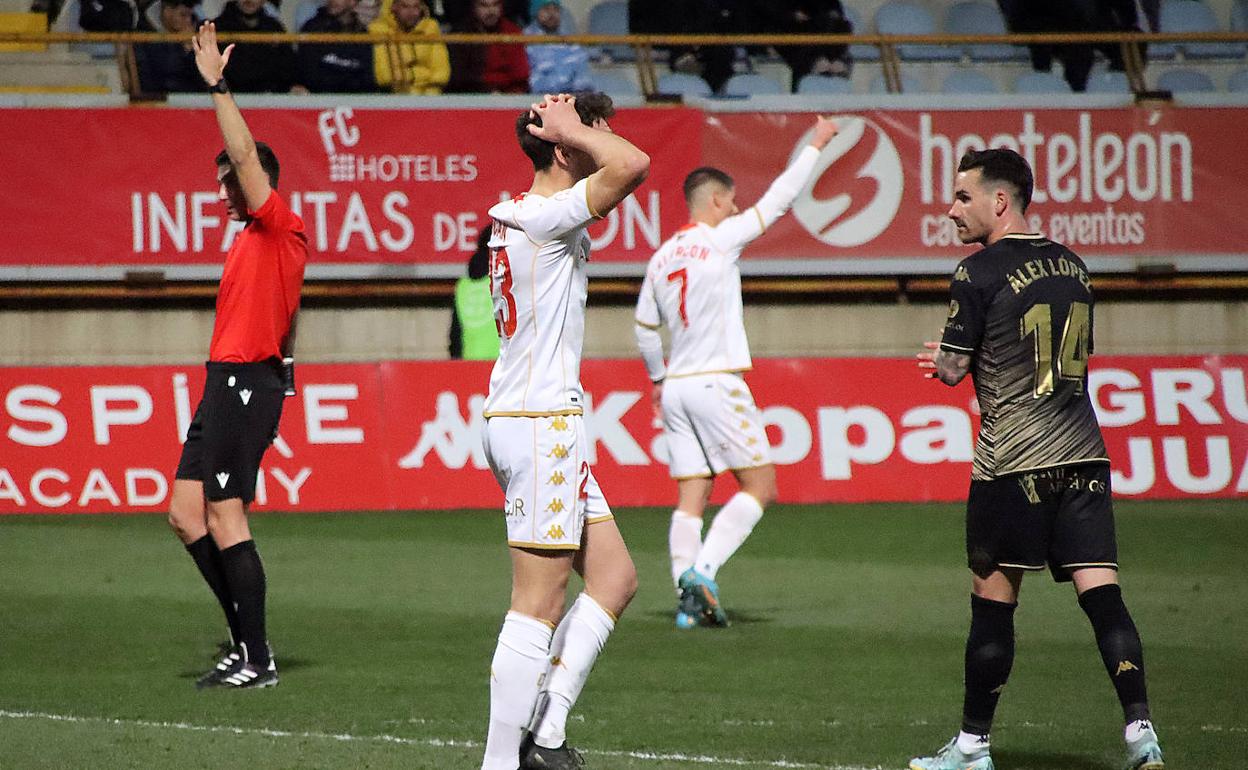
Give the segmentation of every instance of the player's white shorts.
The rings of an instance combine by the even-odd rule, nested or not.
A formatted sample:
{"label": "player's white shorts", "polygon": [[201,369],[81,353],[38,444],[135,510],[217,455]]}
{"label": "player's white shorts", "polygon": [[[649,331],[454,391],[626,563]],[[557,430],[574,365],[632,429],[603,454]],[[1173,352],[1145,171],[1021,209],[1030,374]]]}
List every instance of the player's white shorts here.
{"label": "player's white shorts", "polygon": [[541,549],[579,549],[585,525],[612,518],[612,513],[590,468],[587,458],[589,443],[582,415],[537,417],[491,417],[487,419],[483,440],[486,457],[505,496],[505,512],[509,545]]}
{"label": "player's white shorts", "polygon": [[761,415],[743,378],[736,373],[713,373],[668,379],[663,385],[661,404],[667,444],[670,455],[669,472],[674,479],[714,476],[726,470],[741,470],[771,464],[770,450]]}

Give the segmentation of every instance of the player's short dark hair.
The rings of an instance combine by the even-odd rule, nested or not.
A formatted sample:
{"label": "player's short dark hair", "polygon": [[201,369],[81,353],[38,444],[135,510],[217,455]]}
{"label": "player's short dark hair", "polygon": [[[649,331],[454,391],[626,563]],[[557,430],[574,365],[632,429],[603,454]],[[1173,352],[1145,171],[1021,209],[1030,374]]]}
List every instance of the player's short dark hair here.
{"label": "player's short dark hair", "polygon": [[[255,142],[257,153],[262,169],[266,172],[272,188],[277,189],[280,170],[280,166],[277,158],[271,147],[262,142]],[[232,165],[227,150],[223,149],[216,157],[215,161],[217,166],[227,166]]]}
{"label": "player's short dark hair", "polygon": [[962,158],[958,167],[959,173],[978,169],[984,182],[1003,183],[1012,188],[1015,199],[1020,205],[1020,212],[1025,212],[1031,201],[1034,182],[1032,171],[1027,162],[1019,153],[1007,148],[995,148],[982,150],[970,150]]}
{"label": "player's short dark hair", "polygon": [[[528,132],[528,125],[541,126],[541,119],[532,115],[527,109],[517,117],[515,125],[516,134],[522,149],[533,163],[535,171],[543,171],[550,168],[554,162],[555,144],[534,136]],[[578,92],[572,95],[576,98],[575,108],[584,125],[591,126],[597,121],[609,119],[614,116],[615,111],[611,97],[601,92]]]}
{"label": "player's short dark hair", "polygon": [[709,183],[717,183],[729,189],[734,187],[735,183],[731,176],[719,169],[707,166],[696,168],[687,175],[683,184],[683,191],[686,203],[692,202],[693,197],[700,188]]}

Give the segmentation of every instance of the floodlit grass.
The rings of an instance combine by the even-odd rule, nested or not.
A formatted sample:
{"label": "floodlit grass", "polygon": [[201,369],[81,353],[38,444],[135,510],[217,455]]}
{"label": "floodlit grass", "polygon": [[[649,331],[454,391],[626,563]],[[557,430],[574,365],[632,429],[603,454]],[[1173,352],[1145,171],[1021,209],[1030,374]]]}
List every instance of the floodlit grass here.
{"label": "floodlit grass", "polygon": [[[507,601],[509,573],[501,515],[474,511],[428,514],[263,515],[252,523],[269,575],[270,634],[283,678],[280,687],[254,692],[196,691],[193,686],[225,632],[218,609],[191,562],[159,517],[0,517],[0,768],[477,768],[488,712],[488,665]],[[963,565],[961,507],[948,505],[776,506],[718,578],[733,627],[680,633],[671,624],[674,601],[666,555],[667,511],[631,510],[617,513],[641,574],[642,588],[600,660],[569,726],[570,741],[584,749],[590,768],[905,768],[908,757],[937,748],[956,731],[960,712],[962,649],[969,618],[968,577]],[[1239,502],[1120,503],[1117,507],[1124,592],[1143,636],[1154,715],[1171,767],[1205,770],[1241,767],[1248,752],[1248,585],[1243,572],[1248,510]],[[1119,708],[1072,590],[1045,576],[1030,576],[1022,591],[1016,664],[994,730],[994,757],[1000,770],[1108,770],[1119,767],[1121,740]]]}

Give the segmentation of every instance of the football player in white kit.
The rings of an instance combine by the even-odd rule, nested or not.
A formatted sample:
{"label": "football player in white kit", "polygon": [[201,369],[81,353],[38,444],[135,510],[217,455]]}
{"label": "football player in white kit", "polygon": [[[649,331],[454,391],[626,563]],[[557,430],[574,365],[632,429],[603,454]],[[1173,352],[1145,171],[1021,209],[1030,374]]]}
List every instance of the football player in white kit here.
{"label": "football player in white kit", "polygon": [[[582,420],[584,396],[579,377],[583,338],[590,240],[585,227],[605,215],[643,182],[649,171],[649,156],[609,130],[607,120],[613,113],[610,97],[598,93],[546,96],[516,120],[520,146],[536,169],[530,191],[492,207],[491,286],[501,345],[484,408],[486,457],[505,495],[505,513],[513,574],[511,603],[500,632],[491,670],[490,719],[482,770],[584,767],[580,755],[566,745],[566,719],[614,625],[636,590],[636,570],[588,462],[589,440]],[[583,577],[585,588],[565,614],[565,591],[573,568]]]}
{"label": "football player in white kit", "polygon": [[[691,222],[666,241],[650,259],[636,309],[636,338],[651,381],[654,406],[661,415],[670,456],[669,471],[678,484],[678,504],[672,516],[669,534],[672,575],[681,597],[675,624],[684,630],[701,625],[728,625],[715,580],[716,572],[743,543],[776,495],[775,473],[760,412],[741,374],[752,366],[744,325],[738,261],[743,249],[783,215],[813,175],[821,151],[837,133],[834,121],[818,116],[809,143],[753,206],[741,213],[736,206],[733,179],[718,168],[701,167],[688,174],[683,187]],[[727,470],[733,472],[741,489],[719,510],[704,542],[701,537],[703,513],[716,475]],[[659,330],[665,326],[670,336],[670,352],[666,364]]]}

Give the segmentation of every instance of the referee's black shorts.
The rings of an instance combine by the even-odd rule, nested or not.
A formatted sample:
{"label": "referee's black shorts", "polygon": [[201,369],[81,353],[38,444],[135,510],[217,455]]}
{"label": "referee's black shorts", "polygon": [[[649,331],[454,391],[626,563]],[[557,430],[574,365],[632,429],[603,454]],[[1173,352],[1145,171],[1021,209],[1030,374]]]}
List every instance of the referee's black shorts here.
{"label": "referee's black shorts", "polygon": [[1069,581],[1073,570],[1084,567],[1104,567],[1117,569],[1117,548],[1112,507],[1109,464],[1101,462],[1065,466],[1009,475],[990,480],[972,480],[968,497],[966,531],[968,566],[977,574],[983,575],[999,568],[1018,568],[1026,570],[1043,570],[1047,564],[1056,581]]}
{"label": "referee's black shorts", "polygon": [[212,501],[240,498],[247,505],[254,499],[257,475],[263,454],[276,436],[284,398],[284,389],[280,359],[273,358],[263,362],[247,363],[207,362],[207,376],[203,396],[191,422],[176,473],[175,478],[203,482],[205,498]]}

